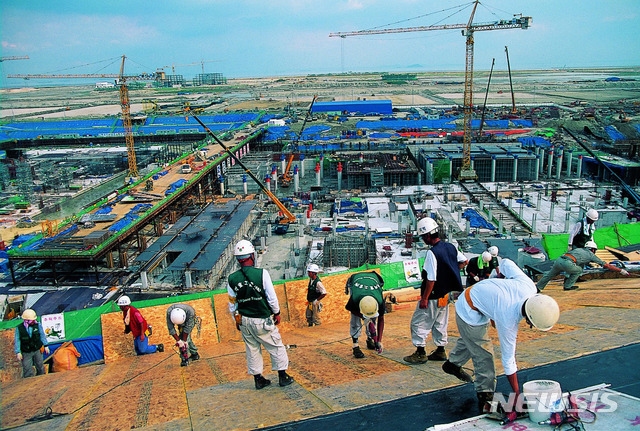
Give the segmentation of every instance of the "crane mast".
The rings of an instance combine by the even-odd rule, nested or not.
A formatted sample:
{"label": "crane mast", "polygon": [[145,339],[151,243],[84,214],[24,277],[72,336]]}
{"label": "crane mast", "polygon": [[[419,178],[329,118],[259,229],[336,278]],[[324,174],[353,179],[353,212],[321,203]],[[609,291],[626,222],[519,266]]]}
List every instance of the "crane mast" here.
{"label": "crane mast", "polygon": [[472,12],[467,24],[453,24],[386,29],[366,30],[347,32],[340,32],[330,33],[328,37],[338,37],[342,38],[354,36],[413,32],[458,29],[462,29],[462,35],[466,37],[465,56],[464,108],[463,106],[464,117],[463,121],[464,127],[463,162],[458,178],[462,180],[474,180],[478,177],[471,167],[471,122],[473,111],[473,67],[474,45],[474,32],[483,31],[520,28],[527,29],[532,21],[531,17],[524,17],[520,14],[509,20],[499,20],[494,22],[473,24],[473,19],[480,0],[475,0]]}
{"label": "crane mast", "polygon": [[130,112],[130,105],[127,85],[126,84],[126,78],[124,75],[124,69],[125,55],[123,55],[118,82],[121,108],[122,112],[123,125],[125,133],[125,139],[127,148],[128,168],[128,178],[133,179],[134,183],[138,176],[137,164],[135,150],[132,127]]}

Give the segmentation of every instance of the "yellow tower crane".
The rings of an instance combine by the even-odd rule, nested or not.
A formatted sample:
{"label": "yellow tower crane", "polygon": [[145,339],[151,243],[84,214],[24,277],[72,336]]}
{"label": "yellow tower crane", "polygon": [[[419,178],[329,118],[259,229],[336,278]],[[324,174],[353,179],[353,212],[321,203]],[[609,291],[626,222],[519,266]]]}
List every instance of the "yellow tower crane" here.
{"label": "yellow tower crane", "polygon": [[458,176],[459,180],[476,180],[477,176],[471,165],[470,149],[471,145],[471,121],[473,110],[473,67],[474,35],[475,31],[482,31],[521,28],[528,29],[532,21],[532,17],[524,17],[520,14],[516,15],[511,19],[500,20],[489,23],[474,24],[473,19],[480,0],[475,0],[471,14],[467,24],[451,24],[388,29],[365,30],[348,32],[338,32],[332,33],[328,36],[343,38],[353,36],[412,32],[457,29],[462,29],[462,34],[466,38],[464,97],[464,128],[463,161],[462,167]]}

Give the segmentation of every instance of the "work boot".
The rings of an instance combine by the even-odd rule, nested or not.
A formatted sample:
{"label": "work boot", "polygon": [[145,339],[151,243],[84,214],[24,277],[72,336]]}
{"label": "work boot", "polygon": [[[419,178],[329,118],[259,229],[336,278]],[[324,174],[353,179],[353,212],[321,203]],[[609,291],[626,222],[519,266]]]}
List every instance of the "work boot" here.
{"label": "work boot", "polygon": [[427,362],[428,360],[426,354],[416,350],[412,355],[404,357],[403,360],[406,362],[413,364],[422,364]]}
{"label": "work boot", "polygon": [[254,375],[254,379],[255,387],[258,390],[270,385],[271,381],[265,378],[260,374],[258,375]]}
{"label": "work boot", "polygon": [[183,367],[188,366],[189,362],[189,359],[184,357],[183,356],[181,362],[180,366]]}
{"label": "work boot", "polygon": [[374,350],[376,346],[375,347],[375,343],[371,337],[367,337],[366,343],[367,349],[372,350]]}
{"label": "work boot", "polygon": [[353,348],[353,354],[355,358],[360,359],[365,357],[364,353],[361,350],[359,346]]}
{"label": "work boot", "polygon": [[[493,392],[477,392],[478,406],[480,414],[488,414],[492,413],[492,406],[491,404],[493,400]],[[495,412],[500,414],[497,411]]]}
{"label": "work boot", "polygon": [[566,291],[575,290],[579,288],[579,286],[578,286],[574,285],[569,287],[565,287],[562,289]]}
{"label": "work boot", "polygon": [[164,346],[161,342],[160,344],[157,344],[157,352],[163,352],[164,350]]}
{"label": "work boot", "polygon": [[456,377],[460,380],[469,383],[473,382],[472,376],[463,370],[462,367],[458,366],[447,360],[447,361],[443,363],[442,368],[445,373],[452,375]]}
{"label": "work boot", "polygon": [[199,353],[195,352],[196,353],[191,354],[189,358],[190,360],[195,361],[200,359]]}
{"label": "work boot", "polygon": [[427,357],[427,359],[431,361],[446,361],[447,357],[444,346],[439,346],[432,352]]}
{"label": "work boot", "polygon": [[278,370],[279,378],[279,386],[284,387],[289,385],[294,382],[294,381],[293,377],[287,374],[285,370],[280,370],[279,372]]}

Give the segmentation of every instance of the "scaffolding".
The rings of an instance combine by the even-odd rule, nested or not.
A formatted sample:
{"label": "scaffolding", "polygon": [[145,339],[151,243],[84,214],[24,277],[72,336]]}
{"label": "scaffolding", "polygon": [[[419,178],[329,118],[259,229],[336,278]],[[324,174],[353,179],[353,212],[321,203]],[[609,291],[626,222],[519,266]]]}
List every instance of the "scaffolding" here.
{"label": "scaffolding", "polygon": [[226,84],[227,80],[222,73],[205,73],[199,74],[193,79],[193,86],[208,85],[219,85]]}
{"label": "scaffolding", "polygon": [[326,239],[323,255],[324,259],[324,266],[344,266],[350,268],[354,268],[359,267],[366,263],[370,263],[375,264],[376,255],[375,250],[375,243],[365,235],[361,233],[348,233],[344,234],[335,234]]}
{"label": "scaffolding", "polygon": [[16,182],[18,191],[18,195],[22,201],[30,202],[30,199],[33,195],[33,180],[32,169],[30,164],[25,162],[18,162],[16,165]]}

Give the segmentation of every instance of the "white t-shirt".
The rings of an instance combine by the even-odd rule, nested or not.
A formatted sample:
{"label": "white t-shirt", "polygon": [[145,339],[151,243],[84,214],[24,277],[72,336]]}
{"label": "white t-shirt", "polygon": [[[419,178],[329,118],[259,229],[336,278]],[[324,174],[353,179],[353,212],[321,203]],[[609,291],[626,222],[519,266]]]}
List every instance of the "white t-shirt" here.
{"label": "white t-shirt", "polygon": [[[262,270],[262,282],[266,295],[267,301],[270,307],[274,314],[280,313],[279,304],[272,281],[269,274],[267,270]],[[232,303],[230,299],[229,304],[229,309],[232,314],[236,311],[238,307],[237,302]],[[227,282],[227,291],[230,298],[236,298],[236,294]]]}
{"label": "white t-shirt", "polygon": [[536,287],[532,280],[512,261],[508,259],[503,259],[500,266],[504,279],[494,278],[483,280],[469,287],[471,300],[478,311],[473,310],[466,299],[464,291],[456,302],[455,306],[457,315],[465,322],[472,326],[486,325],[490,320],[494,320],[498,333],[502,355],[502,362],[506,375],[511,375],[517,371],[515,356],[516,342],[519,323],[522,319],[522,306],[525,301],[537,293]]}

